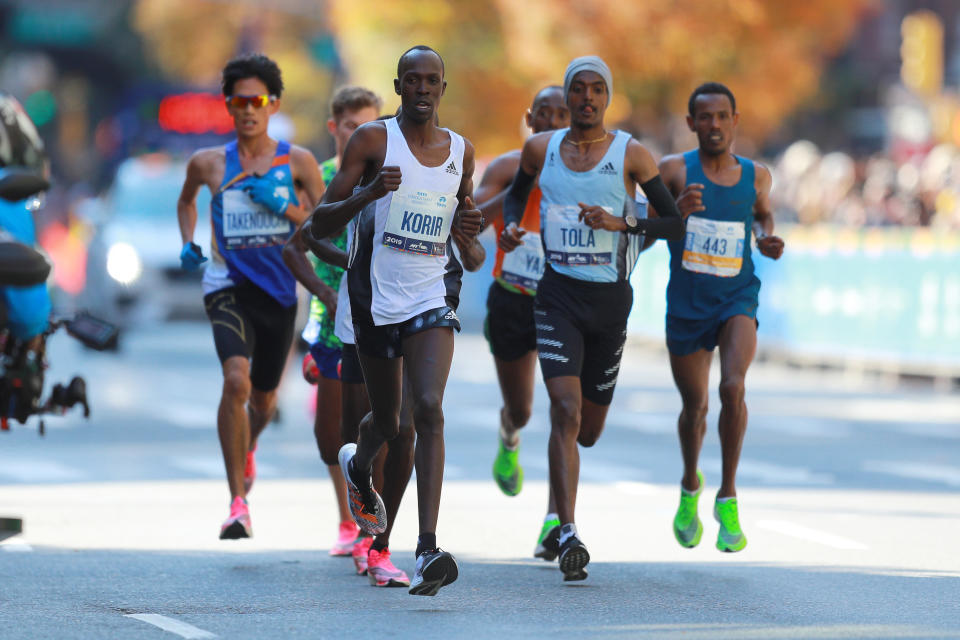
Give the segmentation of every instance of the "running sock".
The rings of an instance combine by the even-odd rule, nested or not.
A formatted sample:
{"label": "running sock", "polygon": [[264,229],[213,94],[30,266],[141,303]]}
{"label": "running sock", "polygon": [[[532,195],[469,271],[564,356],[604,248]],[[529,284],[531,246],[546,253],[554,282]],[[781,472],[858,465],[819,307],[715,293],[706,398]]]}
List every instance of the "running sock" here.
{"label": "running sock", "polygon": [[683,494],[689,496],[695,496],[696,494],[701,488],[702,487],[698,486],[697,489],[692,491],[683,486],[683,484],[681,481],[681,489]]}
{"label": "running sock", "polygon": [[560,519],[557,513],[547,513],[544,518],[544,522],[556,521]]}
{"label": "running sock", "polygon": [[731,496],[727,497],[723,497],[725,498],[717,497],[715,502],[720,503],[725,503],[736,499],[736,496]]}
{"label": "running sock", "polygon": [[419,557],[422,552],[428,550],[434,550],[437,548],[436,537],[436,533],[421,533],[418,538],[418,541],[415,553],[415,557]]}
{"label": "running sock", "polygon": [[379,540],[375,540],[371,545],[371,550],[374,550],[378,552],[381,552],[388,547],[388,542],[380,542]]}
{"label": "running sock", "polygon": [[576,525],[573,523],[568,523],[561,526],[559,543],[562,547],[568,539],[576,535],[577,533]]}
{"label": "running sock", "polygon": [[504,448],[508,451],[515,451],[518,449],[520,441],[519,434],[515,432],[511,438],[506,432],[502,426],[501,427],[499,433],[501,442]]}

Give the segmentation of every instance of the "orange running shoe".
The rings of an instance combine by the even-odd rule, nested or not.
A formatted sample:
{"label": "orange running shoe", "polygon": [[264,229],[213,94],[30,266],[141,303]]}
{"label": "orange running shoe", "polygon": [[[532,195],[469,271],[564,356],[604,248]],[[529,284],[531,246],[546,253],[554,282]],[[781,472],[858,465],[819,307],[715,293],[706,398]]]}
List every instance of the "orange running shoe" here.
{"label": "orange running shoe", "polygon": [[351,460],[355,457],[357,447],[356,443],[346,443],[340,450],[338,456],[339,463],[347,486],[349,507],[355,522],[361,530],[370,535],[375,535],[385,532],[387,525],[387,518],[383,501],[372,485],[372,480],[368,474],[364,483],[360,486],[356,485],[351,477],[349,469]]}

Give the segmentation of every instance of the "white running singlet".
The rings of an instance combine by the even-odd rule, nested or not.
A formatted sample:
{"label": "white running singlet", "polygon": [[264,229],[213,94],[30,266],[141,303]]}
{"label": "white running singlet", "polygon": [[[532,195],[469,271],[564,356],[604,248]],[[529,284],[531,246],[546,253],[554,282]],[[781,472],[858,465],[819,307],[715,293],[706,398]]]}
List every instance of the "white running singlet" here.
{"label": "white running singlet", "polygon": [[357,216],[357,225],[351,248],[349,291],[355,318],[361,323],[368,316],[376,326],[400,323],[426,311],[447,305],[447,297],[458,295],[462,270],[453,253],[449,233],[458,202],[457,195],[461,186],[465,145],[463,137],[445,128],[450,138],[450,150],[447,158],[437,167],[424,167],[411,152],[395,117],[385,121],[388,142],[383,166],[399,166],[402,175],[400,188],[376,201],[373,213],[366,209]]}

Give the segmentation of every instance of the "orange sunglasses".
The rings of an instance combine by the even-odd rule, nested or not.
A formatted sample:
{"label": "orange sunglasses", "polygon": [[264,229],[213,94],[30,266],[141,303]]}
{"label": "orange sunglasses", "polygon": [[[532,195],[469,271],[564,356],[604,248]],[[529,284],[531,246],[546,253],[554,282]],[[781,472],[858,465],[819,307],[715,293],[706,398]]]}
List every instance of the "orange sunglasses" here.
{"label": "orange sunglasses", "polygon": [[277,98],[274,95],[262,94],[260,95],[238,95],[228,96],[224,99],[227,105],[240,109],[244,108],[249,104],[256,108],[261,108],[266,106]]}

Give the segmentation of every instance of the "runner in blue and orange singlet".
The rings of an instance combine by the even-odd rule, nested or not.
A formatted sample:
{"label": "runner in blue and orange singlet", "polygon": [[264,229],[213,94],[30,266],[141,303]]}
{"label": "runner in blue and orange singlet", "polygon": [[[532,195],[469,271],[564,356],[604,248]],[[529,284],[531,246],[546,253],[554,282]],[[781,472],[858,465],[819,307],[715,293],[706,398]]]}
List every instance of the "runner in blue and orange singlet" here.
{"label": "runner in blue and orange singlet", "polygon": [[197,220],[196,195],[203,185],[211,191],[212,259],[203,276],[204,300],[224,378],[217,423],[231,498],[230,515],[221,528],[220,539],[244,538],[253,535],[246,497],[255,478],[254,453],[259,435],[276,409],[276,394],[293,335],[296,306],[296,280],[282,259],[284,243],[323,195],[324,188],[316,160],[308,150],[269,138],[267,131],[268,120],[279,108],[283,84],[279,68],[272,60],[258,53],[231,59],[222,72],[222,88],[227,110],[234,122],[238,139],[223,146],[197,150],[190,159],[177,210],[183,244],[181,265],[193,271],[206,261],[201,248],[192,241]]}

